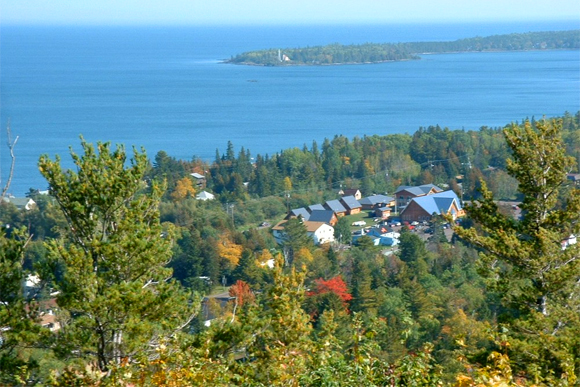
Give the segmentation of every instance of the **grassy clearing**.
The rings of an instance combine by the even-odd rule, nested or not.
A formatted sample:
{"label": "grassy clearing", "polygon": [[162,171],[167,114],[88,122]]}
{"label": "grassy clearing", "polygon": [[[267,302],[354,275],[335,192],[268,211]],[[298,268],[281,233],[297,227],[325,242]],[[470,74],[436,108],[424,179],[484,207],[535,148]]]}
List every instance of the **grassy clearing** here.
{"label": "grassy clearing", "polygon": [[[348,219],[350,224],[357,221],[365,221],[367,226],[374,224],[373,220],[374,218],[371,211],[362,211],[361,213],[347,216],[347,220]],[[360,230],[362,226],[351,226],[351,231]]]}

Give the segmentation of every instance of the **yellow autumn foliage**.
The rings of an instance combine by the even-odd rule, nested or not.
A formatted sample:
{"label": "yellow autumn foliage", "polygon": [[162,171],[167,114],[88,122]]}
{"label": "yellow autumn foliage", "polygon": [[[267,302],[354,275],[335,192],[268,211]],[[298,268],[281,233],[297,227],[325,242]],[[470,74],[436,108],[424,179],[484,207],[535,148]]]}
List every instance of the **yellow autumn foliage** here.
{"label": "yellow autumn foliage", "polygon": [[263,249],[260,255],[257,257],[255,262],[258,267],[260,267],[265,266],[270,259],[273,259],[273,256],[269,250],[265,249]]}
{"label": "yellow autumn foliage", "polygon": [[236,267],[238,264],[242,254],[243,247],[231,241],[227,235],[221,237],[217,246],[218,252],[221,257],[227,259],[233,267]]}
{"label": "yellow autumn foliage", "polygon": [[313,261],[313,256],[310,250],[306,247],[302,247],[295,253],[294,262],[294,263],[296,267],[300,267],[303,265],[307,265]]}
{"label": "yellow autumn foliage", "polygon": [[174,200],[182,200],[188,197],[194,197],[196,193],[192,180],[187,176],[177,181],[175,189],[171,194],[171,198]]}

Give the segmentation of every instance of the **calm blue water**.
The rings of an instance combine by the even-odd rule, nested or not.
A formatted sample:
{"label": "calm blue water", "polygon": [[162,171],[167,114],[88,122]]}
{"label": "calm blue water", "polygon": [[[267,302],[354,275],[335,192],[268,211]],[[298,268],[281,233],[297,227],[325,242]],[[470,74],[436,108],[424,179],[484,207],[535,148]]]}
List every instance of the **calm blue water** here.
{"label": "calm blue water", "polygon": [[[238,151],[242,146],[257,154],[271,153],[341,134],[348,136],[412,132],[420,127],[437,124],[453,128],[476,129],[483,125],[498,126],[527,117],[554,116],[580,109],[580,51],[452,54],[425,56],[419,61],[355,66],[270,68],[221,65],[220,60],[246,50],[325,44],[335,42],[348,43],[445,40],[505,33],[580,28],[580,22],[547,23],[513,24],[356,26],[131,28],[29,27],[1,26],[0,31],[0,122],[3,128],[10,117],[13,135],[18,135],[16,173],[10,190],[16,195],[22,195],[31,187],[45,189],[47,184],[36,170],[39,154],[60,155],[68,161],[68,146],[78,149],[80,133],[91,141],[102,140],[145,147],[152,158],[160,149],[180,159],[189,159],[194,155],[213,160],[216,148],[225,151],[227,141],[231,140]],[[0,134],[2,182],[6,180],[9,161],[4,130]]]}

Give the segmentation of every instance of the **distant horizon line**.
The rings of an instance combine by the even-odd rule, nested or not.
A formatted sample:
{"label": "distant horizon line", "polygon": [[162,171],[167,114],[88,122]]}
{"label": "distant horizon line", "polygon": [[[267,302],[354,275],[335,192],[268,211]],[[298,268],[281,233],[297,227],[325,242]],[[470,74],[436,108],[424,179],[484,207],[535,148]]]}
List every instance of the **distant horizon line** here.
{"label": "distant horizon line", "polygon": [[1,28],[10,27],[122,27],[222,27],[286,27],[317,26],[321,27],[330,26],[357,26],[410,25],[459,25],[482,24],[495,24],[516,23],[520,24],[529,23],[556,23],[560,22],[577,24],[580,27],[580,19],[574,18],[557,18],[553,19],[500,19],[454,20],[388,21],[310,21],[250,22],[151,22],[123,22],[119,23],[109,22],[102,23],[46,22],[12,22],[0,21]]}

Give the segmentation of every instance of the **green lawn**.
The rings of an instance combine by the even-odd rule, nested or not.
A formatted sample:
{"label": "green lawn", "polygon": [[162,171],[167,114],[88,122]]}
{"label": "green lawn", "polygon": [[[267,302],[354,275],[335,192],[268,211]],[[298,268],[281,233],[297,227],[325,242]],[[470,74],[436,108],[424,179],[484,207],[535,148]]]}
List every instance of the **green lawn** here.
{"label": "green lawn", "polygon": [[[369,226],[374,224],[373,219],[375,218],[369,215],[373,214],[372,213],[372,211],[362,211],[361,213],[353,215],[350,215],[346,217],[351,225],[354,222],[362,220],[366,222],[366,226]],[[351,231],[360,230],[361,226],[351,226]]]}

